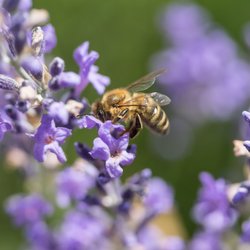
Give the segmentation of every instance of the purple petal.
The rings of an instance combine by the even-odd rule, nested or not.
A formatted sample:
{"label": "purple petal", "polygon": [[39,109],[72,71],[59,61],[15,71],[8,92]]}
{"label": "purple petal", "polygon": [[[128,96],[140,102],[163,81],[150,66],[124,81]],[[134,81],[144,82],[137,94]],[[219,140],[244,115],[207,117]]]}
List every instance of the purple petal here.
{"label": "purple petal", "polygon": [[135,157],[136,156],[132,153],[128,153],[128,152],[124,150],[119,156],[120,165],[123,166],[129,165],[134,161]]}
{"label": "purple petal", "polygon": [[99,137],[95,139],[93,143],[94,143],[94,145],[92,151],[91,150],[90,154],[94,159],[105,160],[106,160],[110,157],[110,153],[108,145],[103,142],[101,138],[99,138]]}
{"label": "purple petal", "polygon": [[[103,123],[101,127],[99,128],[98,133],[99,137],[109,146],[111,152],[120,151],[126,146],[126,137],[128,141],[128,134],[126,134],[121,137],[117,139],[113,136],[119,134],[119,133],[124,131],[124,127],[123,126],[118,124],[114,124],[110,121],[105,121],[107,122]],[[120,147],[121,145],[121,149]]]}
{"label": "purple petal", "polygon": [[83,43],[77,48],[76,48],[73,55],[75,60],[78,64],[80,66],[82,62],[82,58],[84,58],[88,53],[89,46],[89,42],[88,41]]}
{"label": "purple petal", "polygon": [[38,162],[42,162],[44,161],[44,157],[45,149],[44,150],[45,145],[41,143],[35,143],[34,148],[34,157]]}
{"label": "purple petal", "polygon": [[98,119],[93,116],[89,115],[87,115],[83,117],[82,120],[82,124],[79,124],[79,128],[89,128],[87,129],[99,128],[103,123]]}
{"label": "purple petal", "polygon": [[48,115],[51,117],[57,122],[60,122],[65,125],[66,124],[68,123],[69,115],[69,114],[66,108],[64,103],[62,102],[54,102],[49,106]]}
{"label": "purple petal", "polygon": [[61,163],[65,163],[67,159],[65,155],[63,150],[57,141],[54,142],[49,144],[45,146],[45,154],[48,150],[49,151],[53,153],[57,156],[57,158]]}
{"label": "purple petal", "polygon": [[106,162],[106,168],[107,172],[111,178],[117,178],[121,176],[123,172],[123,170],[121,166],[119,165],[120,161],[119,158],[115,157],[110,157]]}
{"label": "purple petal", "polygon": [[73,72],[62,72],[58,77],[58,83],[60,87],[67,88],[74,88],[79,85],[81,80],[79,75]]}
{"label": "purple petal", "polygon": [[53,49],[56,45],[57,41],[55,30],[53,26],[54,25],[49,24],[47,25],[42,27],[43,31],[44,31],[45,47],[45,53],[48,53],[53,50]]}
{"label": "purple petal", "polygon": [[71,135],[71,129],[69,129],[62,127],[58,127],[56,130],[55,135],[54,133],[55,139],[55,140],[59,142],[60,143],[64,143],[65,139],[69,136]]}
{"label": "purple petal", "polygon": [[101,74],[97,73],[98,69],[98,67],[93,65],[91,68],[88,78],[89,80],[93,85],[93,86],[96,90],[98,94],[102,95],[105,91],[106,87],[110,84],[110,78]]}

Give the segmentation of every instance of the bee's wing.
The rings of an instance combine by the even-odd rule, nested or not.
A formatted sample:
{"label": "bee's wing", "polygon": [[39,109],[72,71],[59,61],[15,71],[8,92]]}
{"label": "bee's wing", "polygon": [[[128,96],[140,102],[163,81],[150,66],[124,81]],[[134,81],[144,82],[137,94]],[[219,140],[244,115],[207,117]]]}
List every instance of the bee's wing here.
{"label": "bee's wing", "polygon": [[171,100],[168,96],[161,94],[157,92],[153,92],[149,94],[151,98],[153,98],[155,102],[157,102],[160,106],[164,106],[170,104]]}
{"label": "bee's wing", "polygon": [[154,71],[147,75],[139,79],[131,84],[127,87],[127,90],[131,92],[136,92],[143,91],[147,89],[153,85],[155,81],[158,76],[165,72],[165,69],[161,69]]}

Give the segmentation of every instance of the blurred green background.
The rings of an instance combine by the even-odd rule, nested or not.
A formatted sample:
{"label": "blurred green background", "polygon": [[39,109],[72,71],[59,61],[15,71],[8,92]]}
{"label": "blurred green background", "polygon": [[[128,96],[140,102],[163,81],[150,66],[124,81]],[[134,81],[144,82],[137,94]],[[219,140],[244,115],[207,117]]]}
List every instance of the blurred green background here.
{"label": "blurred green background", "polygon": [[[124,85],[148,73],[150,57],[164,47],[163,38],[157,26],[157,14],[171,1],[161,0],[108,0],[104,1],[98,0],[36,0],[33,7],[47,9],[51,17],[51,23],[55,26],[58,39],[58,44],[53,54],[62,57],[66,63],[66,70],[73,70],[77,72],[78,69],[72,58],[73,50],[84,41],[90,41],[90,48],[100,53],[100,58],[97,63],[100,68],[100,72],[111,77],[112,82],[109,89]],[[154,174],[163,178],[174,187],[175,193],[177,208],[189,236],[196,229],[190,218],[190,210],[197,194],[199,184],[198,177],[199,172],[205,170],[210,172],[217,177],[227,177],[232,181],[241,180],[241,161],[234,158],[232,150],[232,140],[239,137],[239,124],[241,117],[240,113],[232,121],[221,123],[210,123],[194,131],[194,137],[190,149],[184,158],[177,160],[168,160],[161,158],[152,148],[152,136],[146,129],[134,141],[138,146],[137,157],[133,165],[126,169],[127,176],[134,172],[146,167],[151,168]],[[228,0],[213,1],[209,0],[200,0],[196,2],[204,6],[211,15],[214,21],[224,28],[239,44],[245,50],[242,40],[242,26],[250,20],[250,0],[244,0],[238,1]],[[0,218],[0,249],[17,249],[21,241],[21,233],[13,227],[4,213],[1,209]],[[2,167],[0,175],[1,188],[0,197],[1,203],[12,193],[22,192],[23,188],[18,174]],[[73,144],[75,140],[87,142],[91,145],[94,134],[87,131],[82,131],[74,135],[67,145],[66,150],[72,161],[75,154],[73,150]],[[92,102],[98,97],[94,89],[90,85],[84,94]],[[179,138],[174,147],[183,142]]]}

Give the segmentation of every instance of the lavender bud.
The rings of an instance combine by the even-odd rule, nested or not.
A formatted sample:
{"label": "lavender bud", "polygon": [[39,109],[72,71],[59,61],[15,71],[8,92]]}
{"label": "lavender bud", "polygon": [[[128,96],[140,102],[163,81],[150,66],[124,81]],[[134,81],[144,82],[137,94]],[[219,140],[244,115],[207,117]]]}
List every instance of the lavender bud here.
{"label": "lavender bud", "polygon": [[40,26],[36,27],[32,30],[32,37],[31,46],[33,50],[34,54],[34,55],[39,56],[42,54],[43,54],[44,46],[44,33]]}
{"label": "lavender bud", "polygon": [[247,149],[249,152],[250,150],[250,141],[244,141],[243,144]]}
{"label": "lavender bud", "polygon": [[64,67],[65,65],[64,60],[59,57],[55,57],[52,62],[51,62],[49,66],[49,70],[52,76],[54,76],[58,75],[64,71]]}
{"label": "lavender bud", "polygon": [[13,79],[4,75],[0,74],[0,87],[1,89],[10,90],[14,90],[18,91],[19,89],[19,84]]}
{"label": "lavender bud", "polygon": [[21,53],[26,43],[26,33],[22,30],[21,30],[16,34],[15,35],[15,44],[14,42],[16,53],[19,54]]}
{"label": "lavender bud", "polygon": [[40,62],[37,58],[31,56],[24,58],[21,64],[22,66],[25,70],[27,72],[37,79],[37,80],[41,80],[43,75],[43,67],[41,62]]}
{"label": "lavender bud", "polygon": [[45,98],[43,101],[43,106],[46,111],[48,111],[48,110],[50,106],[54,101],[52,98]]}
{"label": "lavender bud", "polygon": [[5,111],[8,116],[13,120],[17,120],[18,119],[18,115],[16,110],[14,106],[10,104],[7,104],[5,107]]}
{"label": "lavender bud", "polygon": [[17,7],[19,3],[20,0],[5,0],[4,2],[3,0],[2,7],[8,11],[9,12],[10,12],[14,11]]}
{"label": "lavender bud", "polygon": [[52,78],[51,79],[48,84],[48,85],[51,90],[56,91],[60,89],[60,86],[59,81],[57,76],[56,76]]}
{"label": "lavender bud", "polygon": [[242,115],[246,122],[250,123],[250,113],[248,111],[244,111],[243,110]]}
{"label": "lavender bud", "polygon": [[10,52],[13,57],[15,57],[17,55],[15,45],[15,38],[13,34],[11,32],[4,29],[3,30],[2,29],[3,35],[8,45],[9,49]]}
{"label": "lavender bud", "polygon": [[27,112],[30,106],[30,103],[26,100],[21,100],[17,102],[16,106],[18,110],[24,113]]}
{"label": "lavender bud", "polygon": [[82,157],[84,159],[88,161],[94,161],[94,160],[90,154],[89,155],[90,150],[86,145],[78,142],[77,142],[74,144],[75,148],[75,149],[78,155]]}
{"label": "lavender bud", "polygon": [[240,203],[244,201],[248,195],[248,190],[244,187],[240,187],[240,188],[236,194],[234,196],[232,200],[233,204],[235,204],[235,205]]}
{"label": "lavender bud", "polygon": [[88,195],[86,195],[86,197],[82,200],[89,205],[93,205],[91,206],[96,205],[100,205],[100,201],[97,197]]}
{"label": "lavender bud", "polygon": [[102,186],[108,183],[111,179],[107,174],[102,173],[101,172],[97,178],[98,185],[99,184]]}

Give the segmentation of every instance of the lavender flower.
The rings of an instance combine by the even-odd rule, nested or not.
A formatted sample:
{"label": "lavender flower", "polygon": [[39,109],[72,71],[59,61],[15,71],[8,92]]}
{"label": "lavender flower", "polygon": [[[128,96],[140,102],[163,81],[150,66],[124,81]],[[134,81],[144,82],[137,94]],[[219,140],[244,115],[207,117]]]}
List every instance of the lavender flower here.
{"label": "lavender flower", "polygon": [[162,232],[155,227],[151,226],[148,226],[143,229],[138,235],[138,240],[141,245],[142,248],[146,250],[151,250],[155,249],[160,250],[184,250],[185,248],[185,244],[183,240],[180,237],[176,236],[164,236]]}
{"label": "lavender flower", "polygon": [[27,226],[26,231],[26,235],[25,235],[28,242],[31,247],[31,249],[39,249],[43,250],[48,249],[53,249],[55,246],[53,234],[49,229],[45,222],[41,222],[43,221],[38,221]]}
{"label": "lavender flower", "polygon": [[71,168],[67,168],[59,173],[56,179],[58,192],[57,199],[58,202],[60,206],[65,206],[69,205],[70,200],[83,200],[86,195],[95,185],[96,178],[98,174],[97,170],[91,165],[87,163],[82,162],[79,167]]}
{"label": "lavender flower", "polygon": [[193,212],[194,217],[197,222],[201,224],[208,230],[212,232],[221,232],[226,230],[230,228],[234,224],[237,217],[237,212],[231,206],[228,200],[227,195],[227,185],[223,179],[214,180],[210,174],[204,172],[200,175],[200,179],[203,185],[199,193],[197,204],[195,206]]}
{"label": "lavender flower", "polygon": [[[173,192],[172,190],[162,179],[158,178],[153,178],[151,179],[150,179],[147,185],[147,189],[146,194],[143,200],[144,202],[145,207],[146,207],[150,214],[155,214],[168,212],[173,206]],[[161,192],[158,191],[161,190]]]}
{"label": "lavender flower", "polygon": [[242,224],[242,231],[241,240],[244,242],[250,243],[250,221],[248,220],[246,221]]}
{"label": "lavender flower", "polygon": [[6,211],[12,218],[14,222],[17,226],[23,226],[21,225],[31,224],[39,221],[48,215],[51,215],[53,211],[53,207],[45,200],[38,194],[32,194],[28,196],[18,195],[13,196],[7,201],[6,206]]}
{"label": "lavender flower", "polygon": [[215,233],[202,232],[197,234],[196,234],[192,240],[189,245],[189,250],[219,250],[223,249],[222,246],[222,240],[220,237],[220,235]]}
{"label": "lavender flower", "polygon": [[76,94],[77,94],[81,93],[84,88],[86,87],[89,82],[91,82],[99,94],[103,94],[105,88],[110,82],[109,78],[98,73],[98,67],[94,65],[95,61],[99,58],[99,54],[97,52],[93,51],[92,50],[89,54],[88,52],[89,46],[89,42],[85,42],[79,46],[75,51],[74,54],[74,58],[80,68],[81,83],[79,84],[75,90]]}
{"label": "lavender flower", "polygon": [[65,104],[62,102],[54,102],[49,105],[48,112],[49,117],[51,117],[56,122],[60,124],[66,125],[68,123],[69,119],[69,113],[67,109],[66,108]]}
{"label": "lavender flower", "polygon": [[87,249],[91,250],[98,249],[109,249],[105,247],[105,233],[106,229],[103,222],[97,218],[87,214],[81,213],[77,211],[72,211],[67,214],[57,234],[57,241],[58,249],[62,250],[81,249]]}
{"label": "lavender flower", "polygon": [[60,127],[56,127],[55,124],[54,120],[47,115],[43,115],[41,122],[41,124],[36,133],[34,137],[35,142],[34,149],[34,156],[39,162],[43,162],[46,154],[49,151],[55,154],[60,162],[63,163],[66,161],[66,157],[60,145],[64,143],[65,139],[71,134],[71,130],[66,128]]}
{"label": "lavender flower", "polygon": [[112,178],[116,178],[122,175],[123,167],[132,163],[135,157],[134,152],[129,152],[128,148],[129,144],[129,137],[128,133],[125,134],[117,138],[117,136],[124,131],[123,127],[120,125],[114,125],[111,121],[107,121],[99,128],[98,133],[99,137],[94,140],[94,145],[92,150],[90,153],[93,158],[105,161],[105,165],[108,175]]}
{"label": "lavender flower", "polygon": [[42,27],[44,28],[42,28],[44,32],[45,45],[44,48],[45,46],[45,51],[43,52],[47,53],[51,52],[54,48],[56,46],[57,40],[55,31],[54,27],[50,24],[47,25]]}
{"label": "lavender flower", "polygon": [[[219,120],[224,120],[230,118],[249,98],[249,92],[248,83],[250,79],[250,64],[238,56],[238,50],[234,41],[222,30],[218,28],[213,28],[207,14],[199,6],[192,4],[175,4],[169,6],[167,10],[163,21],[164,31],[164,36],[168,38],[171,42],[171,46],[158,54],[153,60],[154,68],[158,68],[163,67],[168,69],[168,74],[163,75],[160,79],[161,89],[166,89],[172,100],[175,114],[181,115],[187,119],[199,123],[212,119]],[[228,98],[221,98],[225,96]]]}

